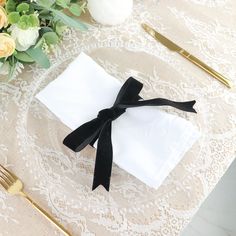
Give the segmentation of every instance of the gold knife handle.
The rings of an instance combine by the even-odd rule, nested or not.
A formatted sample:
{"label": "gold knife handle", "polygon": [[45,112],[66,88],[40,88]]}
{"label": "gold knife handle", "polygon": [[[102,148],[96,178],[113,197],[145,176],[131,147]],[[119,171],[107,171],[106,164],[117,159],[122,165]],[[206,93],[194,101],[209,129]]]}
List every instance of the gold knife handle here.
{"label": "gold knife handle", "polygon": [[232,82],[228,79],[210,67],[197,58],[186,51],[184,50],[182,50],[178,53],[187,59],[191,62],[193,63],[203,70],[211,75],[216,79],[225,85],[229,88],[232,88],[233,86]]}
{"label": "gold knife handle", "polygon": [[26,200],[27,198],[28,202],[44,216],[52,223],[62,232],[64,233],[64,235],[68,236],[72,236],[64,227],[63,225],[62,225],[58,222],[47,212],[43,209],[36,203],[25,193],[23,191],[20,193]]}

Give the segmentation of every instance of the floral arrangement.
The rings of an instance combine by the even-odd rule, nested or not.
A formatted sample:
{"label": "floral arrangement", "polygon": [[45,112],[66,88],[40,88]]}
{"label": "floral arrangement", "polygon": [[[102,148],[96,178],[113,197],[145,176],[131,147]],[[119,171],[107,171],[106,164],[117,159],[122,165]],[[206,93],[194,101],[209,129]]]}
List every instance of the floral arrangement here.
{"label": "floral arrangement", "polygon": [[48,58],[48,54],[53,46],[59,43],[63,36],[64,31],[69,27],[71,27],[82,30],[86,30],[86,26],[77,18],[85,11],[86,5],[86,1],[70,0],[28,0],[23,1],[19,0],[0,0],[0,74],[7,73],[9,78],[12,78],[17,65],[21,64],[37,63],[44,68],[50,68],[50,62]]}

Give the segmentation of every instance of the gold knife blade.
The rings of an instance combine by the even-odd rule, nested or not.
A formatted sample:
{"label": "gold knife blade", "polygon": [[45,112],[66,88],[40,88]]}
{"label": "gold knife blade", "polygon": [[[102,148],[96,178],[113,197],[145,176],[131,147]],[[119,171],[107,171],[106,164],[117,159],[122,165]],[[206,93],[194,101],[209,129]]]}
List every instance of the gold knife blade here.
{"label": "gold knife blade", "polygon": [[233,83],[225,77],[210,67],[194,56],[164,36],[159,33],[151,27],[146,24],[142,24],[143,29],[150,35],[155,39],[161,43],[169,49],[169,50],[174,51],[178,53],[182,56],[187,59],[206,72],[225,85],[229,88],[231,88],[233,87]]}

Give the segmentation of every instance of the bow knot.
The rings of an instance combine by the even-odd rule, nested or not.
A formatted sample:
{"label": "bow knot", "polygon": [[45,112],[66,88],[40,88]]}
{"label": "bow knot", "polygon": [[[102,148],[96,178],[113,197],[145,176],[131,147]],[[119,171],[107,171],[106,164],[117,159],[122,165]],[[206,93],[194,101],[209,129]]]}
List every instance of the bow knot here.
{"label": "bow knot", "polygon": [[125,111],[125,109],[119,108],[115,106],[113,106],[113,107],[105,109],[104,109],[99,112],[97,117],[102,120],[105,121],[111,120],[113,121],[123,114]]}
{"label": "bow knot", "polygon": [[139,95],[140,91],[142,90],[143,84],[131,77],[124,84],[120,90],[118,95],[114,104],[111,108],[101,110],[96,118],[84,124],[71,133],[64,139],[63,143],[68,147],[74,151],[79,152],[88,145],[93,145],[98,140],[97,146],[97,150],[94,174],[93,186],[93,190],[100,185],[103,185],[108,192],[109,190],[111,173],[112,169],[113,154],[111,138],[111,132],[112,122],[124,113],[125,113],[126,109],[130,108],[146,106],[169,106],[174,107],[183,111],[192,112],[196,112],[193,107],[196,101],[182,102],[175,102],[170,100],[159,98],[148,100],[140,100],[141,98]]}

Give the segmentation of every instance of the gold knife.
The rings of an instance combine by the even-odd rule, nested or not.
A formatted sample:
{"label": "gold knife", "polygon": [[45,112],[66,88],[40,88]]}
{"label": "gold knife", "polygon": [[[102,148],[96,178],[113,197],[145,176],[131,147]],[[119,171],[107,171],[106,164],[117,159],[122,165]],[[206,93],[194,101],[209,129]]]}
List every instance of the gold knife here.
{"label": "gold knife", "polygon": [[167,38],[162,35],[146,24],[142,24],[143,29],[155,39],[161,43],[169,49],[178,53],[185,58],[199,67],[203,70],[208,73],[216,79],[225,85],[229,88],[231,88],[233,87],[233,83],[225,77],[213,69],[191,54]]}

